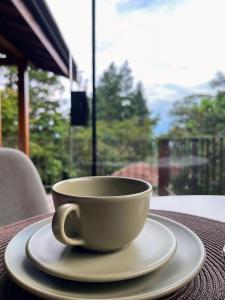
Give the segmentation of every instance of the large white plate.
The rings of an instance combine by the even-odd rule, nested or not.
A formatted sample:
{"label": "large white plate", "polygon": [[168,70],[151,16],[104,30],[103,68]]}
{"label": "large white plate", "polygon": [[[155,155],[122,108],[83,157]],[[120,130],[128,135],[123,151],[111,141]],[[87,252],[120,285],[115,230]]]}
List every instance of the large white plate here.
{"label": "large white plate", "polygon": [[33,264],[38,268],[49,274],[62,278],[72,280],[88,282],[107,282],[118,281],[136,277],[149,273],[157,269],[166,263],[174,255],[176,248],[176,240],[174,234],[165,226],[160,223],[147,218],[144,228],[136,239],[127,247],[119,251],[108,253],[98,253],[85,250],[79,247],[69,247],[57,241],[54,236],[52,231],[51,224],[45,225],[35,232],[27,242],[27,255]]}
{"label": "large white plate", "polygon": [[49,223],[50,219],[38,222],[24,229],[13,238],[8,245],[5,254],[5,264],[9,274],[14,281],[19,285],[30,292],[39,296],[50,299],[71,300],[86,300],[84,299],[93,300],[136,300],[157,298],[168,294],[176,290],[184,285],[194,278],[201,269],[205,258],[205,252],[203,244],[196,234],[186,227],[176,222],[160,216],[150,215],[151,218],[168,227],[175,235],[177,242],[177,249],[175,254],[171,260],[165,265],[159,269],[149,274],[129,280],[106,283],[88,283],[74,282],[48,275],[37,269],[31,264],[26,256],[25,248],[27,241],[33,233],[44,225]]}

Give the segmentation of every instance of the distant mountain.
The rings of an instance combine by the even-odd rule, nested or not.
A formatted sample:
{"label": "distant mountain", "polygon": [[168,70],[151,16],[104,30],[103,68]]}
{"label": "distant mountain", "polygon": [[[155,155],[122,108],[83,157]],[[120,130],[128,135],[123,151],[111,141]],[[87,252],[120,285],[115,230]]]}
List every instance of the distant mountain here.
{"label": "distant mountain", "polygon": [[157,84],[150,87],[146,89],[146,95],[149,100],[147,105],[152,113],[152,116],[157,116],[159,119],[158,123],[154,130],[154,135],[158,136],[162,134],[166,134],[169,131],[173,121],[172,117],[170,113],[175,102],[184,98],[189,95],[208,94],[213,94],[213,91],[209,83],[204,83],[200,85],[196,86],[183,86],[172,83],[162,84],[164,85]]}
{"label": "distant mountain", "polygon": [[174,103],[170,101],[162,100],[158,100],[158,101],[152,103],[150,106],[151,111],[153,112],[152,115],[158,117],[159,119],[158,123],[154,130],[154,134],[157,136],[164,134],[168,132],[171,126],[172,122],[172,118],[170,114],[170,110],[172,109]]}

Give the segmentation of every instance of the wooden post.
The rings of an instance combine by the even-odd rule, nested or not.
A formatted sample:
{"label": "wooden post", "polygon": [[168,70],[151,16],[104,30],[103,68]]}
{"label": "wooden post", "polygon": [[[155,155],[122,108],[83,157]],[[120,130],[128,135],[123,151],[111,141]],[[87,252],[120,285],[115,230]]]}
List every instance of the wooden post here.
{"label": "wooden post", "polygon": [[[159,142],[159,163],[158,170],[159,174],[158,193],[160,196],[164,196],[169,195],[168,189],[169,185],[170,175],[170,168],[169,161],[170,155],[169,140],[167,139],[160,139]],[[163,165],[163,160],[167,161],[167,165]],[[162,161],[162,166],[161,164]]]}
{"label": "wooden post", "polygon": [[195,165],[195,159],[197,158],[199,146],[199,139],[195,139],[197,138],[193,139],[192,140],[192,148],[191,152],[192,156],[191,170],[192,174],[192,178],[191,182],[192,188],[191,186],[192,194],[194,195],[198,195],[200,191],[199,192],[198,177],[199,169],[198,165]]}
{"label": "wooden post", "polygon": [[25,154],[29,156],[30,151],[30,147],[29,142],[30,144],[29,129],[29,89],[27,65],[26,63],[23,63],[18,65],[18,97],[19,119],[19,149],[22,150]]}

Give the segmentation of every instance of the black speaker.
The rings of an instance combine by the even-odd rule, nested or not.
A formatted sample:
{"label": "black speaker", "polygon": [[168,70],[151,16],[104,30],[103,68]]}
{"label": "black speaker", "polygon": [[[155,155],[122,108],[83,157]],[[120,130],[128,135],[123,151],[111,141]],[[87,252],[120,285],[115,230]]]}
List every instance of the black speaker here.
{"label": "black speaker", "polygon": [[74,126],[86,126],[88,125],[89,113],[88,98],[87,100],[86,92],[82,91],[72,91],[71,94],[71,125]]}

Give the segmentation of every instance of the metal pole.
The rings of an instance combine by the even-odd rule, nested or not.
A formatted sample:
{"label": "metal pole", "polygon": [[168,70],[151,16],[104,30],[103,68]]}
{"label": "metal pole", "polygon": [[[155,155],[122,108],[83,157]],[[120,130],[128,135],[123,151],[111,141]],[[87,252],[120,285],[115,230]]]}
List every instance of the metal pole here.
{"label": "metal pole", "polygon": [[1,105],[2,99],[2,92],[0,88],[0,148],[2,145],[2,110],[1,112],[2,108],[2,103]]}
{"label": "metal pole", "polygon": [[[74,139],[73,132],[73,126],[69,125],[69,144],[70,150],[69,148],[70,153],[69,162],[69,177],[73,176],[72,175],[72,171],[74,166],[73,165],[73,137]],[[72,53],[70,49],[69,50],[69,77],[70,83],[69,87],[70,97],[72,97],[71,94],[73,86],[73,70],[72,57]]]}
{"label": "metal pole", "polygon": [[92,175],[95,176],[97,175],[97,149],[96,130],[96,99],[95,80],[95,0],[92,0],[92,92],[93,90],[92,99]]}

